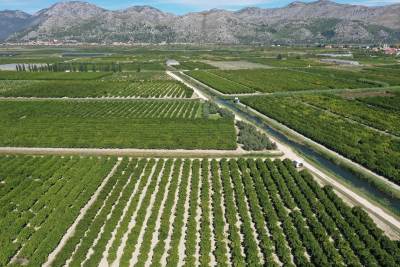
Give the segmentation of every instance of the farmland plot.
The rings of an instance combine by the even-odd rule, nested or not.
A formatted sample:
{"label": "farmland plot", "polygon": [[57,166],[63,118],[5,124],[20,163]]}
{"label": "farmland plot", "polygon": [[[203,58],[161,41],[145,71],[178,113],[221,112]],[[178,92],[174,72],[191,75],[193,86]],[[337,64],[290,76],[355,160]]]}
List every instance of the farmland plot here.
{"label": "farmland plot", "polygon": [[94,80],[106,77],[112,73],[104,72],[73,72],[69,73],[63,72],[27,72],[5,71],[0,71],[0,80]]}
{"label": "farmland plot", "polygon": [[2,100],[0,107],[0,146],[23,147],[56,147],[79,148],[143,148],[188,149],[236,149],[236,134],[232,118],[209,118],[203,114],[203,103],[195,100],[160,100],[88,101],[44,100],[32,101]]}
{"label": "farmland plot", "polygon": [[[368,266],[396,266],[400,263],[399,248],[394,241],[389,240],[361,208],[351,208],[338,197],[330,187],[321,188],[306,171],[297,172],[290,161],[279,161],[244,159],[233,160],[147,159],[132,159],[124,158],[114,167],[116,171],[97,192],[97,196],[85,212],[74,223],[76,229],[63,237],[64,228],[53,242],[43,250],[31,246],[38,232],[44,231],[50,217],[42,218],[42,226],[26,239],[26,229],[38,224],[26,224],[12,233],[17,236],[17,244],[21,247],[20,252],[9,250],[2,251],[2,264],[6,265],[12,262],[17,265],[39,266],[45,263],[49,266],[267,266]],[[1,157],[0,164],[15,166],[2,170],[2,174],[8,173],[5,184],[2,189],[23,171],[19,187],[9,189],[9,198],[22,187],[27,185],[37,201],[24,201],[23,209],[34,211],[31,221],[36,221],[36,210],[45,207],[48,196],[55,197],[64,191],[56,191],[59,183],[66,186],[74,180],[68,176],[52,175],[52,169],[44,167],[35,171],[28,166],[50,161],[69,163],[74,160],[74,166],[80,166],[80,160],[53,157],[37,158],[24,157],[20,159]],[[43,172],[47,174],[38,183],[26,178],[32,171],[35,178]],[[14,248],[13,236],[5,240],[6,247]],[[81,179],[75,186],[77,190],[84,187],[85,180]],[[69,197],[59,203],[67,206]],[[3,225],[9,216],[0,219]],[[100,162],[105,159],[91,160]],[[61,238],[66,242],[58,243]]]}
{"label": "farmland plot", "polygon": [[[360,101],[349,99],[345,99],[341,97],[333,95],[305,95],[300,97],[302,101],[311,105],[338,115],[344,118],[347,118],[383,132],[389,133],[400,137],[400,111],[385,108],[379,105],[374,106],[362,101],[363,97],[359,99]],[[398,101],[396,106],[400,108],[400,104]],[[390,96],[385,98],[390,102]]]}
{"label": "farmland plot", "polygon": [[[351,89],[358,88],[377,87],[378,83],[368,81],[354,72],[346,71],[341,71],[351,78],[346,78],[339,76],[330,75],[331,70],[319,68],[309,70],[310,69],[278,69],[238,70],[224,71],[220,70],[198,71],[188,72],[192,77],[226,94],[234,94],[258,92],[264,92],[268,93],[286,91],[312,90],[316,89],[320,90],[337,89]],[[318,73],[324,71],[324,75]]]}
{"label": "farmland plot", "polygon": [[[17,265],[23,265],[27,263],[31,266],[40,266],[60,241],[67,230],[77,218],[81,210],[93,195],[116,164],[116,160],[105,158],[55,157],[7,156],[0,159],[0,192],[1,211],[0,228],[1,249],[0,254],[0,265],[5,266],[10,263]],[[105,188],[111,187],[108,183]]]}
{"label": "farmland plot", "polygon": [[[387,112],[387,116],[388,121],[392,120],[394,124],[387,124],[383,121],[381,122],[379,118],[385,118],[385,112],[369,108],[363,105],[349,103],[349,106],[339,100],[319,98],[314,96],[304,96],[303,98],[310,103],[301,102],[301,98],[287,97],[253,97],[243,99],[243,102],[260,112],[284,124],[311,139],[331,149],[381,175],[388,178],[394,182],[400,185],[400,169],[398,160],[400,157],[400,138],[382,133],[370,127],[375,127],[382,130],[392,132],[397,134],[398,130],[397,128],[399,114],[396,112]],[[331,112],[324,110],[329,108]]]}
{"label": "farmland plot", "polygon": [[172,80],[172,78],[163,71],[143,71],[141,72],[118,72],[114,73],[110,76],[107,76],[103,78],[103,80],[120,81],[153,81],[168,80]]}
{"label": "farmland plot", "polygon": [[364,97],[358,97],[357,100],[365,103],[369,105],[384,109],[384,110],[400,112],[400,92],[394,92],[386,96],[382,96]]}
{"label": "farmland plot", "polygon": [[7,97],[42,97],[57,98],[61,97],[78,98],[93,97],[97,98],[106,97],[153,98],[190,98],[194,94],[192,90],[181,83],[174,81],[158,81],[136,82],[97,81],[0,81],[0,96]]}

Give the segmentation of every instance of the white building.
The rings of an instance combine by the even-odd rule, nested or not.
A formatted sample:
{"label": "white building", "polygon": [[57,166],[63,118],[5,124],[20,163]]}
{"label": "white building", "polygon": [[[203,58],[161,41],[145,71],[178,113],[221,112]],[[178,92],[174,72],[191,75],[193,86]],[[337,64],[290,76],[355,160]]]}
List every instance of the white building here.
{"label": "white building", "polygon": [[169,66],[178,66],[181,64],[177,61],[172,59],[170,59],[166,61],[166,65]]}

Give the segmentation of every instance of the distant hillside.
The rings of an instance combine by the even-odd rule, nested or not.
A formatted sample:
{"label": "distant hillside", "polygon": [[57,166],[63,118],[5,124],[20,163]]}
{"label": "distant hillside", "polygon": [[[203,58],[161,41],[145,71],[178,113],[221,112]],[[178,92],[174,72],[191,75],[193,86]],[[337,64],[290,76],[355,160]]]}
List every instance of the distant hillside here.
{"label": "distant hillside", "polygon": [[294,2],[286,7],[273,9],[247,8],[234,12],[223,10],[214,10],[177,16],[148,6],[134,7],[117,11],[109,11],[88,3],[80,2],[66,2],[58,3],[33,15],[17,11],[6,11],[0,12],[0,40],[20,41],[57,39],[64,40],[74,40],[84,42],[110,42],[119,41],[123,42],[152,43],[168,42],[173,43],[223,43],[242,44],[265,43],[284,43],[347,42],[357,43],[376,42],[396,42],[400,40],[400,4],[380,7],[369,7],[353,5],[345,5],[325,0],[321,0],[313,3]]}
{"label": "distant hillside", "polygon": [[29,14],[19,11],[14,11],[6,10],[4,11],[0,11],[0,40],[4,40],[14,33],[24,29],[29,26],[32,16]]}

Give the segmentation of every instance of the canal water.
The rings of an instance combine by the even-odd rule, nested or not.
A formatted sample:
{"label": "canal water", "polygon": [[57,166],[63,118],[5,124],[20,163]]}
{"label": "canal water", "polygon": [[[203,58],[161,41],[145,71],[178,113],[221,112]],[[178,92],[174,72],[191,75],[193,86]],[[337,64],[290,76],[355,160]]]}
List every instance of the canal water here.
{"label": "canal water", "polygon": [[40,63],[38,64],[39,63],[33,64],[26,64],[20,63],[22,64],[0,64],[0,70],[3,71],[16,71],[16,66],[18,65],[23,66],[21,65],[25,65],[25,67],[27,70],[29,65],[34,66],[40,67],[45,66],[47,65],[45,64]]}
{"label": "canal water", "polygon": [[256,116],[243,111],[234,104],[232,100],[216,99],[216,101],[223,105],[227,106],[245,118],[261,127],[269,134],[281,142],[291,147],[310,158],[331,172],[334,173],[342,179],[350,183],[355,187],[372,196],[376,199],[379,199],[381,203],[384,202],[383,204],[400,216],[400,199],[395,198],[388,194],[378,189],[367,181],[359,177],[350,171],[343,167],[338,165],[305,145],[289,139],[287,136],[272,128],[260,118]]}

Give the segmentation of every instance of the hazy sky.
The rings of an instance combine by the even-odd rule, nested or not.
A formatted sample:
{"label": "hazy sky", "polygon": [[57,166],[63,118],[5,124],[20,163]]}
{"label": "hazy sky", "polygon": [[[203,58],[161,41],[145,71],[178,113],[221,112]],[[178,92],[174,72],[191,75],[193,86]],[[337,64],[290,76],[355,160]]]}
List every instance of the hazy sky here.
{"label": "hazy sky", "polygon": [[[177,14],[181,14],[193,11],[199,11],[214,8],[221,8],[235,10],[248,6],[269,7],[282,7],[295,0],[146,0],[120,0],[116,1],[104,0],[88,0],[88,2],[101,6],[101,7],[114,10],[136,5],[150,5],[165,11],[171,12]],[[23,10],[27,12],[32,13],[60,1],[54,0],[0,0],[0,10],[6,9],[17,10]],[[400,0],[338,0],[335,2],[344,3],[359,4],[371,6],[398,3],[400,3]],[[302,2],[313,2],[306,0]]]}

